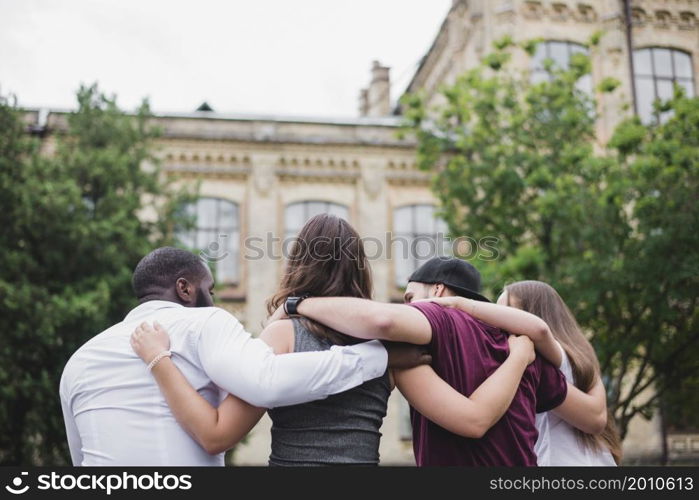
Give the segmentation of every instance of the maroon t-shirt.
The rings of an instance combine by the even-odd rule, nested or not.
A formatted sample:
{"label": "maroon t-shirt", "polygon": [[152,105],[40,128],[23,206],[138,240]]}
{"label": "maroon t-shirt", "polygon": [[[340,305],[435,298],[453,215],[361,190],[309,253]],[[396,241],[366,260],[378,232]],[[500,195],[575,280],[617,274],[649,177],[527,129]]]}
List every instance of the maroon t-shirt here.
{"label": "maroon t-shirt", "polygon": [[[465,438],[445,430],[411,408],[414,452],[418,466],[470,465],[475,466],[536,466],[537,462],[534,447],[538,434],[535,424],[536,413],[548,411],[560,405],[567,395],[566,379],[560,371],[547,361],[538,356],[526,369],[511,405],[501,419],[480,439]],[[444,308],[434,303],[424,302],[412,304],[425,315],[432,327],[432,339],[429,345],[433,359],[432,366],[436,373],[460,393],[469,396],[506,360],[509,352],[508,335],[501,330],[482,322],[459,310]]]}

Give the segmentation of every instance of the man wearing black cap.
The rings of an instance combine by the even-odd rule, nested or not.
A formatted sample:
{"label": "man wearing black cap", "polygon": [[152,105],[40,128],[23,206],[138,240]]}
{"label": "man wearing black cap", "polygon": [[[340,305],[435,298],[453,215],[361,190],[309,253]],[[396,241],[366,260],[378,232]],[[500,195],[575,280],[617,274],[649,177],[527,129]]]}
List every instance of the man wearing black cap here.
{"label": "man wearing black cap", "polygon": [[[490,384],[488,391],[493,395],[501,390],[500,397],[494,397],[490,404],[494,406],[503,404],[506,387],[515,387],[501,413],[480,432],[475,434],[461,432],[457,427],[444,424],[448,420],[434,419],[435,408],[451,412],[455,406],[445,404],[445,398],[452,396],[429,377],[435,373],[460,395],[473,397],[480,387],[503,373],[511,349],[507,333],[456,308],[446,308],[428,301],[416,301],[448,296],[461,296],[474,301],[473,305],[489,302],[480,292],[480,274],[472,265],[459,259],[438,257],[428,261],[410,277],[404,299],[410,306],[386,304],[360,299],[339,297],[290,299],[288,312],[309,317],[343,333],[360,338],[404,341],[428,346],[433,358],[433,366],[395,372],[396,385],[412,404],[413,443],[417,466],[454,465],[514,466],[533,466],[537,464],[534,450],[537,434],[535,423],[536,414],[558,407],[566,399],[567,387],[564,376],[549,363],[539,357],[513,378],[516,370],[498,378],[502,385]],[[423,413],[431,414],[431,421]],[[490,303],[488,307],[500,307]]]}
{"label": "man wearing black cap", "polygon": [[480,273],[470,263],[456,258],[442,257],[437,257],[428,261],[415,271],[409,278],[404,298],[407,304],[415,300],[438,297],[447,295],[460,296],[479,301],[489,302],[489,300],[479,293],[481,286]]}
{"label": "man wearing black cap", "polygon": [[[526,370],[521,380],[519,389],[505,415],[480,440],[470,440],[453,434],[439,427],[411,407],[414,449],[418,465],[536,465],[534,446],[538,435],[535,424],[536,414],[556,408],[566,399],[567,385],[561,372],[543,358],[538,357]],[[413,303],[428,318],[433,332],[430,344],[434,370],[449,384],[463,394],[469,395],[480,379],[487,376],[503,361],[508,339],[504,332],[461,311],[442,308],[431,302]],[[478,303],[489,302],[480,292],[480,274],[471,264],[459,259],[437,257],[427,262],[410,276],[404,297],[406,304],[417,300],[448,296],[459,296],[470,299],[472,309],[478,307]],[[401,391],[411,392],[419,384],[419,371],[407,370],[396,375],[397,384]]]}

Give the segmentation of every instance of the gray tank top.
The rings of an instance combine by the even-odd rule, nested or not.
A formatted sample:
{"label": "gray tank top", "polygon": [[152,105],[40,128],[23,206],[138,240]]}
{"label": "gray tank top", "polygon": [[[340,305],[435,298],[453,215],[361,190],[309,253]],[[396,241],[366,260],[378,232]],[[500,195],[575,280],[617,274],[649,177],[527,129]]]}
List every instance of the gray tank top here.
{"label": "gray tank top", "polygon": [[[333,395],[325,399],[298,405],[274,408],[268,411],[273,424],[271,432],[272,443],[269,465],[296,466],[335,465],[347,464],[360,465],[375,465],[379,463],[379,445],[381,434],[379,430],[387,409],[387,401],[391,391],[388,370],[384,375],[345,392]],[[298,319],[292,319],[295,336],[294,351],[299,352],[328,350],[333,345],[329,340],[319,339],[306,329]]]}

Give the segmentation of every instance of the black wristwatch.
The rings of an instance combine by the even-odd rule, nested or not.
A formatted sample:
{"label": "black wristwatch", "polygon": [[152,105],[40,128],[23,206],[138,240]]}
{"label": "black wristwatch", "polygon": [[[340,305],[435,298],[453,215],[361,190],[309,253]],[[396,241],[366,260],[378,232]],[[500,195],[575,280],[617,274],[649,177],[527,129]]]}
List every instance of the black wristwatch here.
{"label": "black wristwatch", "polygon": [[284,304],[284,310],[287,316],[294,316],[298,315],[297,309],[299,304],[311,295],[307,293],[305,293],[299,296],[292,296],[287,298]]}

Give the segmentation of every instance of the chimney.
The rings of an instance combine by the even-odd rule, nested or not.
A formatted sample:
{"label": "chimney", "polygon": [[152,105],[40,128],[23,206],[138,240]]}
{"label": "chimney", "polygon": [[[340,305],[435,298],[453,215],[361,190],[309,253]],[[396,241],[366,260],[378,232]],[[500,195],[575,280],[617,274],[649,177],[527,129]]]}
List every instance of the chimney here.
{"label": "chimney", "polygon": [[360,116],[364,117],[368,115],[369,106],[368,95],[368,88],[364,88],[360,90],[359,103],[359,112]]}
{"label": "chimney", "polygon": [[371,81],[367,89],[363,89],[360,93],[360,116],[367,116],[372,117],[387,116],[391,114],[390,105],[390,79],[389,74],[390,68],[386,66],[382,66],[378,61],[373,61],[371,72]]}

